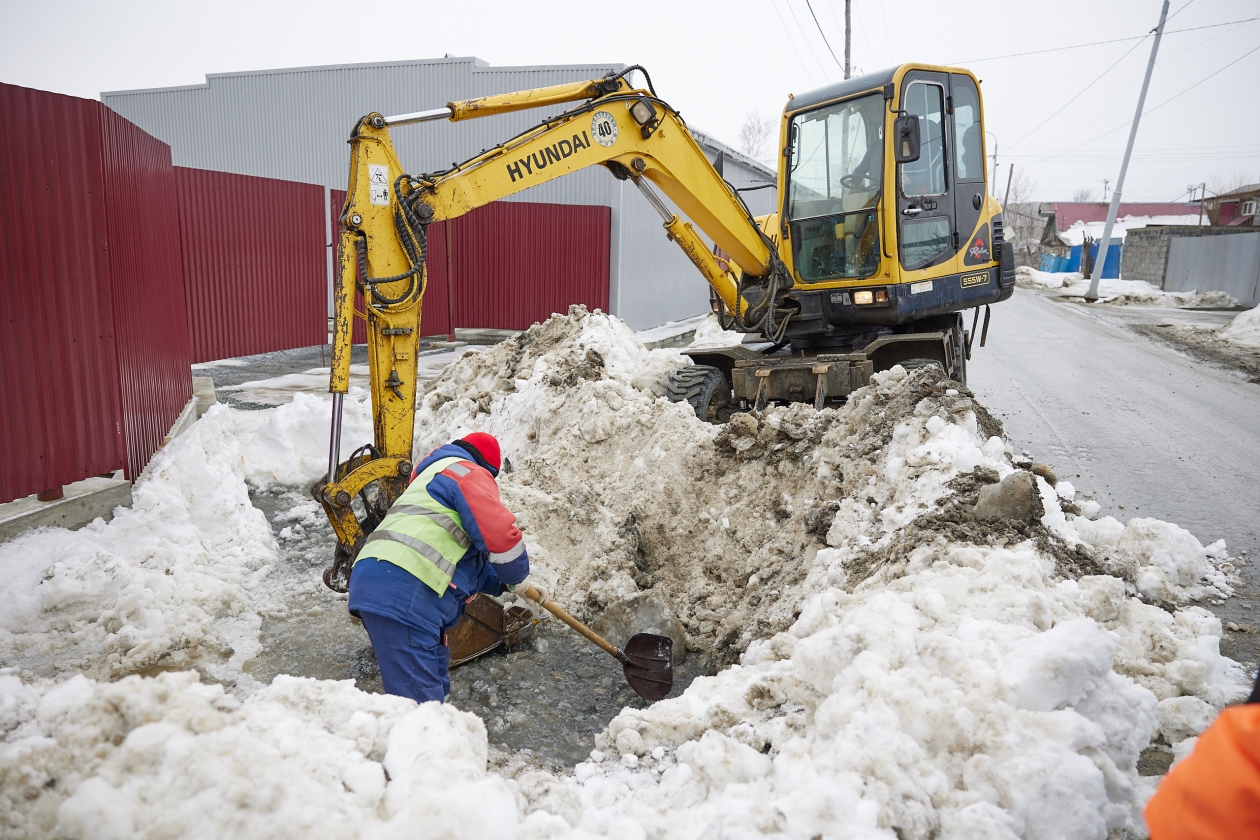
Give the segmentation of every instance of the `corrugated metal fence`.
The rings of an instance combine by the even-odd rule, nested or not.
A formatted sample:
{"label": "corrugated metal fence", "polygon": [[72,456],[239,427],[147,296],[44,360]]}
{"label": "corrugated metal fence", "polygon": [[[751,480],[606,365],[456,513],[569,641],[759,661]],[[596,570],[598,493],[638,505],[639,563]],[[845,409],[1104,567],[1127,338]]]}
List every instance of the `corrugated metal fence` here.
{"label": "corrugated metal fence", "polygon": [[[607,206],[510,202],[495,202],[452,220],[428,226],[428,280],[422,309],[421,334],[425,336],[449,335],[455,328],[525,329],[576,303],[608,311],[609,295],[611,212]],[[345,202],[345,191],[329,190],[335,239],[338,219]],[[356,317],[353,332],[354,343],[366,342],[364,321]],[[362,312],[362,298],[356,294],[356,310]]]}
{"label": "corrugated metal fence", "polygon": [[185,320],[167,316],[184,310],[174,180],[169,148],[95,102],[0,84],[0,325],[0,392],[6,396],[0,415],[0,503],[123,467],[131,478],[138,474],[191,395],[190,359]]}
{"label": "corrugated metal fence", "polygon": [[1168,291],[1186,291],[1193,292],[1224,291],[1245,305],[1253,306],[1260,302],[1260,232],[1248,234],[1232,234],[1227,236],[1173,237],[1170,242],[1164,288]]}
{"label": "corrugated metal fence", "polygon": [[315,185],[181,167],[174,168],[179,202],[179,236],[182,240],[184,285],[187,291],[187,318],[194,362],[200,362],[326,343],[326,275],[324,189]]}

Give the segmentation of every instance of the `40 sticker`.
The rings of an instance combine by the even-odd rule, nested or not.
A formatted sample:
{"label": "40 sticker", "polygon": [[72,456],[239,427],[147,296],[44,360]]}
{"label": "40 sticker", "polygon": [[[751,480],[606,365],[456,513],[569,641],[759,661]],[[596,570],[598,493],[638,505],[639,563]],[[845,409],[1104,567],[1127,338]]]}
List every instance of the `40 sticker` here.
{"label": "40 sticker", "polygon": [[599,111],[594,114],[592,120],[591,135],[601,146],[610,147],[616,142],[618,134],[618,126],[612,115],[605,111]]}

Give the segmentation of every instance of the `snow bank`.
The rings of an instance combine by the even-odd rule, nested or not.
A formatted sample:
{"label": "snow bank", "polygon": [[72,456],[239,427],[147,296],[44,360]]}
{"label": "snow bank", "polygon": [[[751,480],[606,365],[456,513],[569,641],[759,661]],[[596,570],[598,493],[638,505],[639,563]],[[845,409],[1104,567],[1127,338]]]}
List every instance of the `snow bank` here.
{"label": "snow bank", "polygon": [[1236,316],[1231,322],[1219,331],[1218,335],[1231,342],[1249,347],[1255,347],[1260,348],[1260,308],[1253,308]]}
{"label": "snow bank", "polygon": [[259,586],[277,556],[270,528],[263,515],[252,507],[246,491],[241,448],[233,434],[230,409],[215,405],[202,419],[156,454],[146,477],[135,485],[133,507],[118,509],[109,524],[99,520],[77,531],[41,529],[0,545],[0,575],[6,582],[4,599],[0,601],[0,662],[46,676],[79,673],[111,679],[137,672],[195,666],[223,679],[235,679],[241,665],[258,651],[259,612],[274,604]]}
{"label": "snow bank", "polygon": [[406,699],[361,693],[350,683],[282,677],[242,702],[216,685],[201,685],[193,672],[101,683],[79,676],[59,684],[26,683],[0,671],[0,725],[7,734],[0,756],[0,805],[4,810],[0,833],[13,837],[109,838],[162,837],[312,838],[415,837],[421,825],[425,838],[514,838],[519,817],[508,782],[487,774],[485,728],[476,716],[434,703],[419,706]]}
{"label": "snow bank", "polygon": [[[232,411],[234,431],[241,445],[246,479],[251,486],[261,490],[274,486],[309,486],[327,473],[332,400],[330,396],[296,393],[288,404],[261,411]],[[353,388],[343,401],[341,452],[344,460],[354,448],[373,441],[373,431],[370,398],[361,389]]]}
{"label": "snow bank", "polygon": [[[1144,281],[1116,279],[1100,279],[1097,293],[1100,302],[1118,305],[1151,305],[1190,308],[1215,308],[1236,306],[1239,301],[1222,291],[1194,292],[1166,292]],[[1024,265],[1016,268],[1016,284],[1025,288],[1049,290],[1061,290],[1066,297],[1083,297],[1089,290],[1090,281],[1078,272],[1043,272]]]}
{"label": "snow bank", "polygon": [[[503,497],[519,516],[541,579],[585,618],[645,588],[660,594],[684,623],[688,645],[731,667],[695,681],[682,696],[620,713],[571,776],[516,765],[506,777],[486,772],[486,732],[477,719],[452,708],[363,694],[349,684],[282,678],[244,700],[176,673],[104,683],[64,675],[77,669],[102,679],[127,673],[66,664],[49,682],[11,671],[0,673],[0,827],[14,836],[389,836],[423,830],[433,837],[682,837],[766,834],[887,838],[1103,837],[1116,830],[1142,834],[1140,811],[1152,783],[1137,776],[1137,755],[1156,736],[1183,750],[1223,703],[1246,692],[1240,667],[1219,654],[1220,621],[1190,600],[1229,595],[1230,556],[1166,522],[1082,517],[1070,485],[1034,481],[1039,515],[983,522],[974,513],[981,489],[1016,473],[998,423],[965,391],[933,370],[884,372],[839,410],[793,405],[711,427],[663,396],[666,379],[687,360],[670,351],[646,351],[618,320],[576,308],[494,348],[461,357],[427,388],[417,413],[417,453],[478,428],[500,434],[504,447]],[[210,580],[161,615],[210,615],[209,639],[228,612],[201,606],[220,573],[233,593],[271,550],[265,522],[248,506],[238,433],[220,409],[164,453],[167,468],[142,488],[169,487],[171,523],[194,519],[190,501],[207,492],[216,524],[188,522],[185,552]],[[165,575],[118,545],[97,586],[162,587]],[[75,618],[41,607],[22,614],[23,633],[49,640],[84,632]],[[318,407],[296,405],[263,418],[279,439],[303,437]],[[300,474],[305,443],[267,467],[269,479]],[[19,556],[4,546],[4,560],[20,573]],[[257,534],[257,560],[240,545]],[[78,537],[48,532],[27,542]],[[91,541],[128,518],[82,536]],[[92,592],[73,603],[101,606]]]}
{"label": "snow bank", "polygon": [[743,333],[722,328],[715,314],[710,313],[697,329],[693,340],[690,346],[694,348],[705,347],[728,347],[741,344],[744,337]]}

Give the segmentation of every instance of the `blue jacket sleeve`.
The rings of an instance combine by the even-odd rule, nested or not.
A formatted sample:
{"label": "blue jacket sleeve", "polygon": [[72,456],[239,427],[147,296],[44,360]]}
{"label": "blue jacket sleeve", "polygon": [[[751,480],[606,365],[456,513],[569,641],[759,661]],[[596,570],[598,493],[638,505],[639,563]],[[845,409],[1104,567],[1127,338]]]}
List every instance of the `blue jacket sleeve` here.
{"label": "blue jacket sleeve", "polygon": [[[513,551],[511,558],[496,559],[501,556],[492,551],[477,515],[455,480],[445,475],[438,474],[429,484],[428,491],[435,500],[459,513],[461,522],[472,543],[473,549],[488,559],[499,579],[509,585],[514,585],[524,580],[529,571],[529,561],[522,537],[518,548]],[[495,534],[500,542],[503,538],[502,534]]]}

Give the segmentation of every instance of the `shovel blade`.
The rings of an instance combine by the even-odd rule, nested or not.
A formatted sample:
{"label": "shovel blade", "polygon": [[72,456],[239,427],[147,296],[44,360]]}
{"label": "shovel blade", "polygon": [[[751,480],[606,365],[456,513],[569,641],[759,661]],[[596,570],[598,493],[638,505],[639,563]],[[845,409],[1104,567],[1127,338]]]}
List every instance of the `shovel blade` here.
{"label": "shovel blade", "polygon": [[665,698],[671,692],[673,681],[672,640],[660,635],[641,633],[634,636],[626,643],[623,653],[625,654],[624,671],[628,683],[635,692],[651,703]]}

